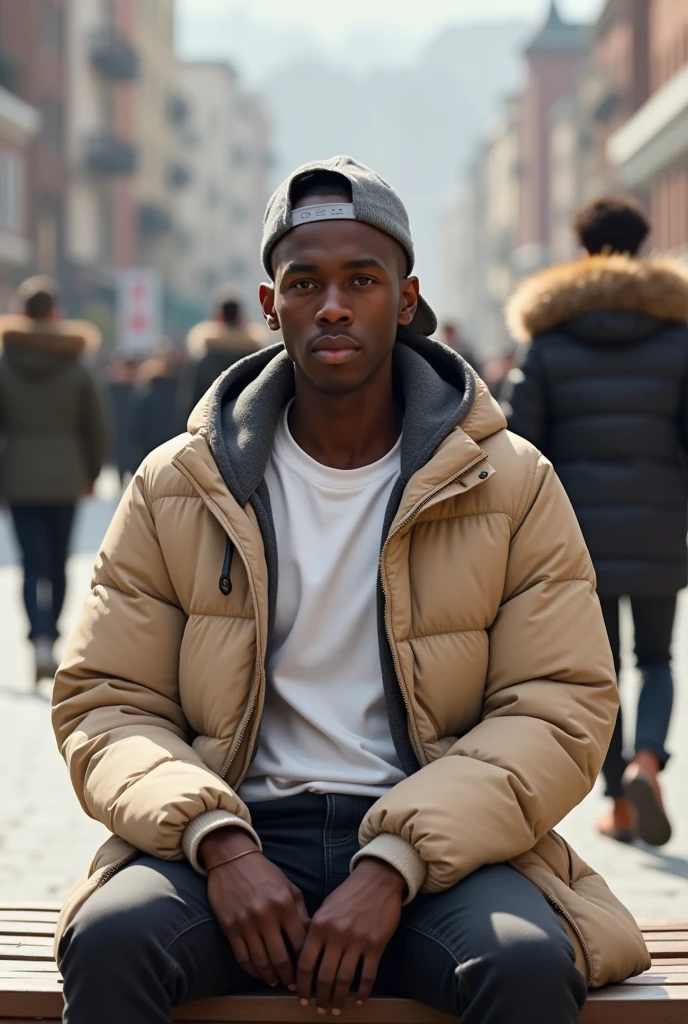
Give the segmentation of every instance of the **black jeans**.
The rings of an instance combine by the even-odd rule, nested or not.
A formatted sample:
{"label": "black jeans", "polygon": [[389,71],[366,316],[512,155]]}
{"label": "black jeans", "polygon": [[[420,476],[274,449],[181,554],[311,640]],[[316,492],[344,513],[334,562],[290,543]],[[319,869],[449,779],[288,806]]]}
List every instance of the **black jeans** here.
{"label": "black jeans", "polygon": [[[584,978],[575,966],[572,946],[556,915],[538,889],[510,867],[486,866],[443,894],[420,895],[404,910],[402,920],[383,957],[376,992],[420,1000],[461,1018],[467,1024],[575,1024],[587,993]],[[67,1024],[170,1024],[172,1007],[202,997],[256,991],[257,983],[239,968],[208,904],[205,880],[186,863],[168,863],[144,855],[105,884],[83,906],[64,935],[60,948]],[[253,823],[264,844],[264,852],[302,891],[311,915],[329,894],[349,876],[349,861],[358,848],[358,827],[371,801],[350,796],[306,794],[251,806]]]}
{"label": "black jeans", "polygon": [[[630,598],[634,624],[636,661],[642,677],[642,686],[639,698],[634,752],[647,751],[655,753],[664,767],[669,757],[665,747],[673,703],[673,683],[670,652],[676,607],[676,595],[667,597]],[[607,796],[617,798],[623,795],[622,778],[628,763],[624,756],[623,724],[620,710],[603,769]],[[618,676],[620,669],[619,598],[602,598],[601,606]]]}
{"label": "black jeans", "polygon": [[14,504],[10,506],[17,540],[22,553],[24,576],[23,597],[30,624],[30,640],[44,636],[52,641],[58,638],[58,622],[64,602],[66,590],[66,566],[76,506],[72,504],[44,505],[22,505]]}

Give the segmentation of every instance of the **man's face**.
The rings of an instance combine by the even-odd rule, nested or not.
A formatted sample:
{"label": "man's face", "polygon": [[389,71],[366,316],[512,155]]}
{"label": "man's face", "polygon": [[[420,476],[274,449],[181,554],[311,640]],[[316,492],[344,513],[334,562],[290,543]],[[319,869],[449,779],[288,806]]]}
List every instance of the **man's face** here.
{"label": "man's face", "polygon": [[[349,220],[335,220],[302,225],[288,233],[276,246],[272,258],[275,277],[274,286],[261,286],[261,300],[270,328],[281,329],[286,349],[296,368],[318,391],[343,393],[359,389],[390,360],[398,325],[411,323],[417,305],[418,279],[404,277],[405,254],[393,239],[369,225]],[[338,196],[305,199],[299,206],[342,201]]]}

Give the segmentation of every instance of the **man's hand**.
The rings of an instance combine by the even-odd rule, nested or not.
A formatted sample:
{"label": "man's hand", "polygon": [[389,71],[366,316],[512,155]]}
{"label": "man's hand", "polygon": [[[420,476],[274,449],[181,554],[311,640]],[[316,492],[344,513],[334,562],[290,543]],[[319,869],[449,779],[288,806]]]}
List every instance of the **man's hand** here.
{"label": "man's hand", "polygon": [[302,1005],[307,1005],[314,995],[318,1012],[324,1014],[331,1008],[334,1015],[339,1015],[349,992],[360,961],[362,968],[357,1000],[361,1004],[371,993],[382,955],[399,924],[406,883],[402,875],[384,861],[371,857],[362,859],[348,879],[327,898],[314,916],[298,965],[298,994]]}
{"label": "man's hand", "polygon": [[295,966],[285,939],[286,935],[296,960],[304,947],[310,921],[301,891],[289,881],[280,869],[257,851],[226,865],[221,862],[256,847],[248,832],[236,827],[216,830],[203,839],[199,850],[200,858],[208,873],[208,898],[221,928],[229,941],[238,964],[249,974],[275,986],[281,982],[292,991],[296,990]]}

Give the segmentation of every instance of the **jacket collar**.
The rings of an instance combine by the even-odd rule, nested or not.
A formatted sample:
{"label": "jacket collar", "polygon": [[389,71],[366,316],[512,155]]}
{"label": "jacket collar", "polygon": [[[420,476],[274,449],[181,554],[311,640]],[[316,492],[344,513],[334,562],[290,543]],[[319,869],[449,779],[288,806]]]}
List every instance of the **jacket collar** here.
{"label": "jacket collar", "polygon": [[[658,322],[688,322],[688,269],[675,262],[655,259],[643,260],[621,255],[592,257],[546,269],[523,282],[514,294],[507,307],[507,323],[512,334],[518,341],[526,341],[565,324],[568,328],[576,319],[603,311],[626,314],[624,321],[628,325],[630,314],[641,315],[639,329],[647,334],[656,330]],[[609,328],[612,333],[618,329],[613,323]]]}
{"label": "jacket collar", "polygon": [[[394,372],[404,405],[404,429],[401,458],[401,475],[404,486],[433,460],[433,471],[421,486],[432,486],[434,478],[454,475],[471,462],[480,450],[474,442],[506,426],[503,414],[474,372],[462,358],[445,346],[407,330],[400,329],[394,355]],[[194,411],[189,422],[189,431],[206,435],[214,459],[228,488],[239,505],[245,506],[263,480],[280,414],[294,392],[293,365],[281,344],[252,355],[231,367]]]}

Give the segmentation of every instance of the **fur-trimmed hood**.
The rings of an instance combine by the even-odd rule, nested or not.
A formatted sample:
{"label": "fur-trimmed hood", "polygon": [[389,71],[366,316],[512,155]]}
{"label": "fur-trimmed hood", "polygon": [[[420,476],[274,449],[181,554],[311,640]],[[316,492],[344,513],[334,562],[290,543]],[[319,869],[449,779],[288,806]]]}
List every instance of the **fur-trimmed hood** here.
{"label": "fur-trimmed hood", "polygon": [[210,351],[220,351],[239,352],[243,354],[262,348],[265,344],[265,334],[258,324],[247,324],[240,327],[231,327],[221,321],[210,320],[198,323],[188,332],[186,345],[189,355],[194,358],[199,358]]}
{"label": "fur-trimmed hood", "polygon": [[96,353],[101,345],[101,336],[97,327],[87,321],[40,321],[17,315],[0,315],[0,346],[6,359],[23,376],[36,378],[49,377],[62,370],[65,364]]}
{"label": "fur-trimmed hood", "polygon": [[688,269],[673,261],[656,259],[638,259],[623,255],[591,257],[549,268],[527,279],[520,285],[507,305],[506,318],[509,331],[516,340],[524,342],[589,313],[609,312],[632,313],[661,322],[688,323]]}
{"label": "fur-trimmed hood", "polygon": [[100,349],[102,341],[99,329],[92,322],[81,320],[34,320],[21,315],[8,314],[0,316],[0,344],[7,349],[24,348],[69,356],[93,355]]}

